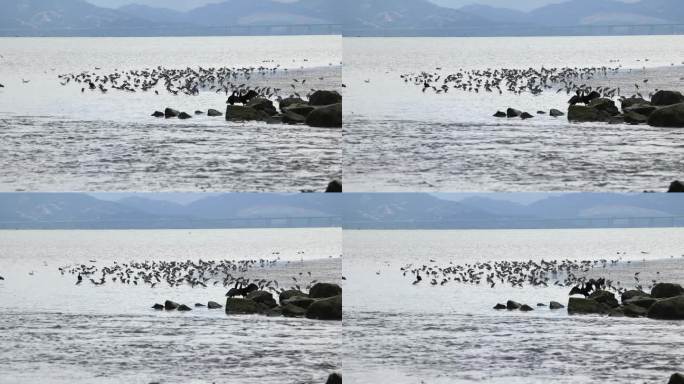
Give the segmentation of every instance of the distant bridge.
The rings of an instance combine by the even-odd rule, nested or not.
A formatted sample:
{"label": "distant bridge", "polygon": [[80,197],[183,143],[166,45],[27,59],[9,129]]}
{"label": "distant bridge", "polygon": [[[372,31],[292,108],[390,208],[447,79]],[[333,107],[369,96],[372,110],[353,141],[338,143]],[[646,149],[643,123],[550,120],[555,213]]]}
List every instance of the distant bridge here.
{"label": "distant bridge", "polygon": [[283,35],[342,35],[342,24],[279,24],[277,25],[232,25],[209,27],[177,25],[168,25],[144,27],[120,27],[98,28],[55,28],[35,29],[23,28],[19,29],[7,28],[0,28],[0,36],[7,36],[37,37],[48,36],[53,37],[57,36],[64,37],[146,37],[169,36],[260,36]]}
{"label": "distant bridge", "polygon": [[368,221],[344,221],[344,229],[548,229],[599,228],[651,228],[684,227],[684,216],[670,216],[666,217],[623,217],[601,218],[570,218],[548,219],[522,218],[496,218],[477,220],[464,220],[452,219],[423,221],[419,220],[387,221],[382,222]]}
{"label": "distant bridge", "polygon": [[684,24],[651,24],[631,25],[626,24],[622,25],[594,25],[562,26],[554,27],[548,26],[526,25],[463,26],[443,28],[344,28],[343,36],[376,37],[423,36],[446,37],[490,37],[513,36],[604,36],[627,35],[679,35],[684,34]]}

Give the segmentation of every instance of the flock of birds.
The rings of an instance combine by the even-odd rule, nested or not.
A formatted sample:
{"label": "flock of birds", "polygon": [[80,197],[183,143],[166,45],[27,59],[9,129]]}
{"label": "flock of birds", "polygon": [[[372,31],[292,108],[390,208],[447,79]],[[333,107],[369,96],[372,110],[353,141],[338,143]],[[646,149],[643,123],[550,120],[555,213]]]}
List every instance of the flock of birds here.
{"label": "flock of birds", "polygon": [[[130,285],[145,285],[153,288],[164,284],[171,287],[187,286],[193,288],[215,286],[231,287],[231,293],[236,289],[240,291],[263,290],[271,291],[277,294],[285,290],[285,285],[274,279],[270,280],[261,278],[248,278],[243,275],[255,268],[272,268],[281,260],[277,257],[273,259],[228,260],[168,261],[149,261],[121,263],[115,262],[111,265],[99,267],[94,264],[85,264],[64,266],[57,268],[62,275],[75,275],[76,285],[87,284],[94,286],[100,286],[110,283]],[[300,273],[291,277],[292,281],[287,283],[289,288],[309,290],[318,280],[311,280],[304,284],[312,276],[310,271]],[[95,259],[89,262],[96,263]]]}
{"label": "flock of birds", "polygon": [[436,72],[409,73],[399,75],[404,82],[422,87],[422,92],[431,91],[438,94],[446,93],[450,90],[464,91],[477,93],[481,92],[487,92],[503,94],[504,90],[519,95],[526,93],[538,95],[546,91],[555,89],[557,93],[565,91],[568,95],[572,93],[583,92],[589,93],[593,91],[597,92],[603,97],[613,98],[621,94],[620,88],[602,87],[593,87],[587,84],[590,80],[600,77],[604,78],[619,72],[620,67],[577,67],[512,69],[502,68],[503,69],[467,70],[460,69],[457,73],[445,75],[439,72],[441,68],[436,68]]}
{"label": "flock of birds", "polygon": [[[493,288],[499,285],[515,287],[522,287],[526,285],[541,287],[555,286],[564,287],[572,287],[574,292],[580,293],[586,292],[589,287],[611,290],[620,293],[630,289],[626,284],[608,279],[590,279],[587,275],[595,269],[605,269],[623,262],[621,256],[616,259],[582,260],[542,260],[538,262],[532,261],[501,261],[469,263],[458,265],[451,263],[446,267],[442,267],[435,264],[435,260],[430,260],[431,264],[418,266],[411,263],[400,268],[404,277],[409,276],[413,279],[412,285],[421,284],[424,280],[433,286],[443,286],[450,283],[456,283],[478,285],[487,285]],[[634,276],[634,288],[640,290],[646,288],[650,289],[658,281],[641,282],[639,276],[640,272],[636,272]],[[624,263],[631,264],[631,260]]]}
{"label": "flock of birds", "polygon": [[[244,67],[221,67],[173,69],[160,66],[136,70],[121,70],[115,69],[113,73],[105,74],[87,71],[57,75],[62,87],[73,83],[82,88],[80,92],[97,91],[104,93],[113,90],[128,92],[145,92],[152,91],[159,96],[159,88],[166,90],[169,94],[194,96],[203,91],[214,92],[218,94],[235,95],[251,92],[266,98],[299,97],[308,96],[316,90],[306,86],[306,79],[293,78],[288,87],[284,89],[273,86],[248,86],[256,79],[275,75],[280,72],[287,74],[288,69],[278,64],[274,66]],[[96,72],[102,68],[95,67]],[[322,81],[324,77],[317,78]]]}

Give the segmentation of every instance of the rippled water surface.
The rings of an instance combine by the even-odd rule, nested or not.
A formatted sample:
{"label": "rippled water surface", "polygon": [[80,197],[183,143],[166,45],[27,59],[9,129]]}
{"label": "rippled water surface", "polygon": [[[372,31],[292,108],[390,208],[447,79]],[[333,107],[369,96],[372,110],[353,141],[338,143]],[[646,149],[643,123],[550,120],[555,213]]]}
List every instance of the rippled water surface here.
{"label": "rippled water surface", "polygon": [[[195,110],[207,111],[210,107],[225,112],[226,95],[203,88],[197,96],[173,95],[158,85],[159,93],[110,90],[104,94],[97,90],[81,92],[82,84],[60,85],[59,74],[89,72],[106,75],[117,71],[140,70],[162,66],[169,69],[224,67],[234,68],[255,67],[279,68],[276,72],[235,79],[238,85],[279,87],[284,98],[294,91],[304,96],[312,89],[339,89],[341,82],[341,38],[332,36],[304,36],[296,37],[106,38],[0,38],[0,83],[6,86],[0,89],[0,164],[0,189],[41,191],[100,190],[116,191],[149,190],[281,191],[322,190],[332,178],[341,178],[341,131],[336,130],[262,123],[229,123],[221,117],[193,116],[191,120],[157,119],[149,116],[154,111],[170,107],[193,114]],[[307,80],[305,85],[292,80]]]}
{"label": "rippled water surface", "polygon": [[[187,285],[171,288],[162,284],[156,287],[108,282],[96,287],[86,280],[80,285],[75,285],[76,277],[69,274],[61,275],[57,268],[64,265],[92,264],[101,268],[114,262],[153,260],[239,260],[280,257],[280,261],[273,267],[255,268],[245,275],[251,278],[277,279],[284,286],[291,285],[293,276],[306,283],[311,280],[339,282],[341,271],[341,232],[333,229],[269,230],[41,231],[0,231],[0,275],[6,279],[0,282],[0,380],[4,383],[44,383],[48,376],[53,383],[85,382],[90,383],[197,383],[228,382],[251,383],[322,383],[330,372],[340,369],[341,323],[247,315],[227,316],[224,311],[193,307],[194,303],[205,303],[211,299],[223,304],[226,288],[209,284],[207,288],[191,288]],[[192,312],[158,312],[149,307],[166,299],[193,306]]]}
{"label": "rippled water surface", "polygon": [[[523,94],[451,91],[446,94],[422,93],[422,87],[404,83],[399,75],[426,72],[447,75],[463,70],[546,68],[557,67],[622,67],[618,74],[593,79],[589,85],[620,87],[623,94],[632,95],[638,82],[644,96],[656,89],[684,90],[684,56],[680,48],[684,42],[683,36],[624,37],[460,38],[343,38],[345,56],[344,165],[345,188],[349,191],[551,191],[561,190],[610,191],[665,190],[671,181],[681,176],[684,130],[598,123],[570,124],[565,117],[536,116],[536,111],[554,108],[566,111],[569,95],[551,90],[537,96]],[[493,113],[511,107],[532,113],[535,117],[529,120],[493,118]]]}
{"label": "rippled water surface", "polygon": [[[683,370],[684,353],[682,349],[684,322],[592,316],[569,316],[566,310],[553,311],[535,306],[553,300],[566,304],[569,289],[557,287],[539,288],[528,286],[521,288],[464,285],[451,282],[443,286],[431,286],[427,280],[412,286],[413,276],[404,277],[400,268],[407,264],[440,266],[502,260],[593,260],[598,259],[623,260],[612,266],[592,270],[591,274],[622,282],[623,286],[634,285],[633,273],[640,272],[643,281],[657,280],[684,283],[684,229],[593,229],[586,230],[415,231],[344,231],[344,347],[343,364],[346,383],[391,382],[400,384],[477,382],[496,383],[665,383],[672,373]],[[493,305],[509,299],[530,305],[536,309],[529,313],[492,310]]]}

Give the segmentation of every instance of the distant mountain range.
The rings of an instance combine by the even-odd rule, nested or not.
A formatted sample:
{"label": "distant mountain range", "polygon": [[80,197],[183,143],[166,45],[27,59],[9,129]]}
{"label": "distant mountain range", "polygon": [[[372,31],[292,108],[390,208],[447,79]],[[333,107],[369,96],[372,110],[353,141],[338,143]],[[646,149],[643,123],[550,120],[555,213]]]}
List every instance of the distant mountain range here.
{"label": "distant mountain range", "polygon": [[105,201],[87,194],[75,193],[0,193],[0,229],[49,229],[200,228],[344,226],[348,228],[427,228],[548,228],[626,226],[684,226],[684,194],[632,194],[580,193],[551,196],[528,205],[498,199],[495,194],[471,197],[458,201],[442,199],[430,194],[418,193],[273,194],[259,193],[227,194],[208,196],[185,205],[148,197],[144,194],[125,197],[116,201]]}
{"label": "distant mountain range", "polygon": [[[221,0],[186,10],[174,2],[174,9],[133,3],[115,9],[99,7],[83,0],[0,0],[0,35],[130,35],[134,36],[228,34],[227,26],[251,26],[253,30],[243,29],[238,33],[329,33],[337,30],[328,28],[295,31],[264,26],[339,24],[346,35],[476,35],[488,34],[501,35],[563,33],[552,29],[573,26],[590,26],[654,24],[658,25],[684,23],[684,9],[680,0],[643,0],[633,3],[610,0],[569,0],[563,3],[547,5],[528,12],[474,4],[456,9],[443,7],[426,0],[302,0],[287,2],[268,0]],[[161,5],[165,2],[146,2]]]}

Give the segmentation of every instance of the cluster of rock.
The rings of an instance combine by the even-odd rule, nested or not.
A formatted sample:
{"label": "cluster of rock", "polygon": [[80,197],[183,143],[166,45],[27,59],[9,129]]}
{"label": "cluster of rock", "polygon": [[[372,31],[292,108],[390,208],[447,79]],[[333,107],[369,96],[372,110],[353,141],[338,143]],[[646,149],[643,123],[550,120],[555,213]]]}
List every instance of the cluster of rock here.
{"label": "cluster of rock", "polygon": [[[157,303],[152,306],[153,309],[160,310],[164,310],[171,311],[169,310],[188,311],[193,310],[188,306],[184,304],[180,304],[170,300],[166,300],[163,305]],[[206,304],[196,303],[194,307],[206,307],[210,309],[219,309],[223,306],[213,301],[210,301]]]}
{"label": "cluster of rock", "polygon": [[619,303],[614,294],[610,292],[601,290],[596,292],[585,298],[571,297],[568,303],[568,314],[604,314],[614,316],[645,317],[654,319],[673,320],[684,320],[684,289],[680,284],[666,283],[657,283],[653,287],[650,294],[637,290],[629,290],[621,294],[621,303]]}
{"label": "cluster of rock", "polygon": [[679,373],[674,373],[670,378],[668,382],[668,384],[684,384],[684,375],[683,375]]}
{"label": "cluster of rock", "polygon": [[[500,118],[520,118],[524,120],[535,117],[531,113],[521,111],[513,108],[508,108],[506,112],[498,111],[492,116]],[[557,117],[564,116],[564,113],[556,109],[552,109],[547,113],[553,117]],[[547,112],[539,110],[541,111],[537,111],[537,115],[545,115]]]}
{"label": "cluster of rock", "polygon": [[[252,291],[242,298],[229,297],[226,302],[225,309],[226,314],[261,314],[269,316],[303,317],[321,320],[342,320],[342,289],[338,284],[318,283],[311,287],[308,294],[297,290],[289,290],[281,292],[278,298],[279,304],[270,292],[260,290]],[[190,307],[184,304],[180,304],[167,299],[164,304],[154,304],[152,308],[158,310],[192,311]],[[219,309],[224,307],[213,301],[209,301],[206,305],[197,302],[194,307],[206,307],[210,309]]]}
{"label": "cluster of rock", "polygon": [[677,180],[671,183],[668,190],[668,193],[684,193],[684,183],[681,183],[683,182]]}
{"label": "cluster of rock", "polygon": [[[172,108],[167,107],[164,112],[159,111],[155,111],[151,116],[161,118],[170,118],[189,119],[193,117],[185,112],[181,112]],[[209,109],[206,113],[207,116],[213,117],[222,116],[224,114],[214,109]],[[205,113],[202,111],[197,110],[194,115],[204,115]]]}
{"label": "cluster of rock", "polygon": [[319,90],[311,94],[308,101],[295,97],[286,98],[279,102],[279,112],[270,100],[258,97],[241,106],[237,105],[228,105],[226,112],[226,121],[264,121],[270,123],[304,124],[314,127],[334,128],[342,127],[342,96],[336,91]]}
{"label": "cluster of rock", "polygon": [[330,374],[325,384],[342,384],[342,376],[338,373],[334,373]]}
{"label": "cluster of rock", "polygon": [[637,124],[646,124],[656,127],[684,127],[684,95],[676,91],[658,91],[652,97],[650,102],[640,97],[634,97],[622,99],[621,104],[622,113],[613,100],[606,98],[597,98],[584,105],[571,105],[568,110],[568,120],[572,122],[597,122]]}
{"label": "cluster of rock", "polygon": [[[257,97],[250,100],[243,105],[228,105],[225,114],[225,119],[232,122],[251,121],[261,121],[274,124],[305,124],[312,127],[333,128],[342,128],[342,96],[336,91],[319,90],[311,94],[308,101],[295,97],[283,99],[279,102],[279,112],[271,100],[261,97]],[[156,111],[151,115],[160,118],[169,118],[190,119],[193,115],[170,108],[166,108],[164,112]],[[224,114],[214,109],[209,109],[205,114],[211,117],[223,116]],[[194,115],[204,115],[203,111],[197,110]]]}
{"label": "cluster of rock", "polygon": [[[534,310],[532,307],[526,304],[521,304],[517,302],[509,299],[505,305],[500,303],[494,306],[494,309],[499,310],[519,310],[525,312]],[[565,307],[563,305],[555,301],[551,301],[548,306],[551,310],[555,310],[560,309]],[[546,307],[547,305],[542,303],[538,303],[536,307]]]}
{"label": "cluster of rock", "polygon": [[277,302],[271,293],[266,291],[253,291],[243,298],[228,298],[225,307],[226,314],[261,314],[269,316],[303,317],[322,320],[342,320],[342,289],[338,284],[318,283],[310,288],[308,295],[298,290],[288,290],[280,293]]}

